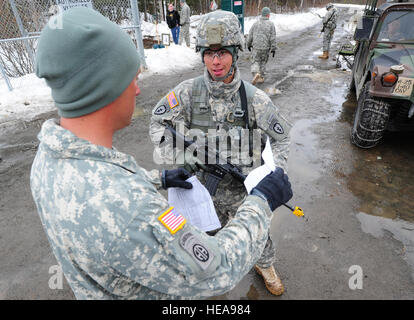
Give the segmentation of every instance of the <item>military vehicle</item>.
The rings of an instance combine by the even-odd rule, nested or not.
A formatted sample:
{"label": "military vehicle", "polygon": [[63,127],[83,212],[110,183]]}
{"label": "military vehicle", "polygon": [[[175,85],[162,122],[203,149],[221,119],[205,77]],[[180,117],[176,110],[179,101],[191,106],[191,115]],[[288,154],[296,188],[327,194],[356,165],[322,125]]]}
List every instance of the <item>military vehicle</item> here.
{"label": "military vehicle", "polygon": [[351,133],[351,142],[360,148],[372,148],[378,144],[386,131],[403,131],[414,130],[414,94],[413,90],[414,80],[414,2],[388,2],[376,8],[377,0],[368,0],[362,17],[357,26],[354,36],[356,43],[353,51],[354,55],[354,62],[352,68],[352,78],[350,88],[355,91],[358,102],[354,117],[354,121]]}

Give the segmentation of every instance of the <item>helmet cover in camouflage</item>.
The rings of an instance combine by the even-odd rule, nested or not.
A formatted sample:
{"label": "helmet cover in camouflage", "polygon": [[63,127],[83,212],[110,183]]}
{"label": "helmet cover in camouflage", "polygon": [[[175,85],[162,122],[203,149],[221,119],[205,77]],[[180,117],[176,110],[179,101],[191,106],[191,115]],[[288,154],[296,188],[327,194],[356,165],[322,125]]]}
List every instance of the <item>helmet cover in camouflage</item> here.
{"label": "helmet cover in camouflage", "polygon": [[333,4],[332,3],[328,3],[326,6],[327,11],[328,10],[333,7]]}
{"label": "helmet cover in camouflage", "polygon": [[242,50],[244,43],[244,37],[241,31],[239,20],[234,13],[228,11],[219,10],[203,15],[197,28],[196,49],[198,51],[202,48],[218,49],[224,47],[228,47],[232,46]]}

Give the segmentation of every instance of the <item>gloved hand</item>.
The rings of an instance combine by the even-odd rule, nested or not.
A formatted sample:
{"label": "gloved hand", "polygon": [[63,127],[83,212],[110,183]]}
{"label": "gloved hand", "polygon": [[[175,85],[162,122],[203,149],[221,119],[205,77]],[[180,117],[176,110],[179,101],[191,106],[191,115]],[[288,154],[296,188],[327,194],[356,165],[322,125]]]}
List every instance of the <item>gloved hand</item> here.
{"label": "gloved hand", "polygon": [[269,174],[258,183],[256,187],[255,186],[249,194],[254,194],[258,191],[257,196],[261,194],[265,196],[269,204],[271,211],[273,211],[278,207],[283,204],[287,202],[292,198],[293,194],[291,189],[291,185],[288,179],[288,177],[281,168],[277,167],[276,170]]}
{"label": "gloved hand", "polygon": [[181,166],[182,164],[184,168],[185,169],[191,173],[194,173],[200,170],[200,168],[207,171],[207,169],[202,161],[193,155],[191,151],[186,150],[184,151],[180,151],[177,155],[175,160],[177,165]]}
{"label": "gloved hand", "polygon": [[189,182],[184,181],[191,177],[191,174],[186,170],[182,168],[177,168],[179,169],[167,170],[162,170],[161,180],[162,184],[162,187],[165,189],[172,187],[178,187],[186,189],[192,189],[193,185]]}
{"label": "gloved hand", "polygon": [[253,46],[249,46],[248,49],[248,51],[251,51],[252,47]]}
{"label": "gloved hand", "polygon": [[272,50],[271,53],[272,53],[272,57],[276,56],[275,55],[275,50]]}

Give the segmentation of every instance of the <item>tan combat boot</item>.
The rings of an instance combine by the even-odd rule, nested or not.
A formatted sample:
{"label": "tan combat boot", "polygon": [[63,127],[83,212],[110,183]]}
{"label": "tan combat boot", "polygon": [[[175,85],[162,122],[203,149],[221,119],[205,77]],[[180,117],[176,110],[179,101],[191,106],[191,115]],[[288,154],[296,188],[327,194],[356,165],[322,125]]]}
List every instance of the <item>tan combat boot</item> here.
{"label": "tan combat boot", "polygon": [[256,84],[261,76],[260,77],[260,73],[256,73],[254,77],[253,78],[252,82],[250,82],[254,85]]}
{"label": "tan combat boot", "polygon": [[267,268],[262,268],[256,265],[255,264],[255,269],[257,273],[263,277],[265,284],[266,287],[270,293],[277,296],[282,295],[284,292],[284,287],[282,283],[280,278],[277,275],[275,270],[273,266],[271,266]]}
{"label": "tan combat boot", "polygon": [[328,51],[323,51],[323,54],[317,58],[324,59],[328,59],[329,58],[329,54]]}

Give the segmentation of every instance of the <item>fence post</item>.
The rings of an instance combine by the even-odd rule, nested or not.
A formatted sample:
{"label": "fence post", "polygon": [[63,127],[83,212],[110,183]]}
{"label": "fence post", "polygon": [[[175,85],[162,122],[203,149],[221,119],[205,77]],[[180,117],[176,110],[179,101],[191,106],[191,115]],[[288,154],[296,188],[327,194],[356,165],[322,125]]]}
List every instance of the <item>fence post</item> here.
{"label": "fence post", "polygon": [[13,89],[13,88],[8,78],[8,76],[7,76],[2,64],[0,62],[0,72],[8,87],[9,91],[12,91]]}
{"label": "fence post", "polygon": [[[18,11],[16,6],[14,0],[9,0],[10,5],[13,13],[14,15],[22,37],[27,37],[27,33],[26,30],[25,30]],[[24,42],[27,52],[32,63],[33,65],[34,63],[34,57],[32,49],[29,44],[28,41],[29,40],[24,40]]]}
{"label": "fence post", "polygon": [[142,36],[140,20],[138,4],[137,5],[137,0],[130,0],[131,9],[132,13],[132,17],[134,26],[135,34],[138,50],[142,63],[143,68],[146,69],[147,67],[145,60],[144,50]]}

